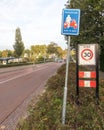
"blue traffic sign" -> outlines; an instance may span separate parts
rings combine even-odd
[[[66,35],[79,35],[79,31],[80,17],[80,9],[63,9],[62,14],[62,23],[61,30],[61,34]]]

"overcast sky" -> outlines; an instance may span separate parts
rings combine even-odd
[[[48,44],[52,41],[53,41],[63,48],[67,47],[66,46],[63,35],[61,35],[61,24],[62,14],[62,10],[64,7],[65,2],[66,4],[66,0],[0,0],[0,50],[9,49],[13,49],[13,45],[15,41],[15,31],[17,27],[19,27],[21,31],[22,39],[26,48],[28,48],[32,45],[41,44]]]

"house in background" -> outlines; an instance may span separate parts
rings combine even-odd
[[[12,57],[3,57],[1,58],[0,59],[0,64],[6,65],[6,63],[7,65],[10,60],[14,60],[16,58]]]

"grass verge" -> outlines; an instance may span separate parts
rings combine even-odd
[[[99,91],[100,97],[100,104],[98,105],[96,105],[95,100],[95,89],[89,88],[81,88],[80,91],[80,95],[79,99],[80,103],[78,106],[75,102],[76,98],[76,73],[75,64],[73,63],[69,65],[69,77],[68,82],[69,80],[68,87],[67,103],[66,112],[66,124],[63,126],[61,123],[62,114],[63,96],[64,87],[65,77],[65,65],[58,69],[57,74],[53,76],[47,81],[46,88],[46,92],[41,96],[39,101],[38,101],[34,106],[32,102],[28,109],[29,113],[29,117],[24,120],[21,120],[18,125],[16,129],[17,130],[103,130],[104,128],[104,80],[100,80],[100,93]]]

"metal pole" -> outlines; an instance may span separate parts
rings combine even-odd
[[[96,45],[96,102],[98,106],[99,102],[99,51],[98,53],[99,47],[97,43]]]
[[[62,124],[65,124],[66,110],[67,94],[67,90],[68,80],[68,71],[70,59],[70,36],[67,36],[67,45],[68,43],[67,47],[68,45],[67,57],[66,70],[65,84],[64,91],[63,101],[63,105],[62,118]]]

